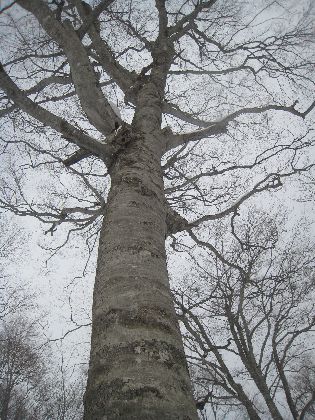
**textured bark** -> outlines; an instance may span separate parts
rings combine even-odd
[[[159,104],[153,100],[150,90],[155,90],[149,82],[139,100],[140,105],[134,119],[131,141],[120,152],[111,170],[111,186],[100,239],[98,262],[94,294],[91,353],[88,384],[85,396],[85,420],[112,419],[169,419],[197,419],[196,407],[192,397],[190,381],[179,328],[169,287],[165,248],[166,222],[166,207],[161,166],[160,162],[164,140],[160,128]]]

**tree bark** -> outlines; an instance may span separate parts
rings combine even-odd
[[[166,207],[161,166],[162,138],[158,113],[154,111],[154,101],[150,98],[150,109],[143,104],[134,120],[131,139],[126,148],[120,151],[111,171],[111,186],[100,239],[96,278],[94,292],[90,364],[85,401],[85,420],[143,419],[147,420],[198,419],[179,328],[170,291],[166,262],[165,244],[166,226]]]

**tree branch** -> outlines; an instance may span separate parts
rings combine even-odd
[[[43,124],[52,128],[61,134],[65,138],[72,143],[87,150],[93,154],[103,158],[109,157],[110,151],[106,146],[89,136],[81,130],[78,129],[60,117],[43,108],[34,102],[21,90],[18,87],[7,74],[0,62],[0,88],[7,94],[8,98],[14,102],[20,109],[34,118]]]
[[[91,26],[92,25],[94,25],[101,13],[107,9],[115,0],[102,0],[93,10],[92,7],[90,13],[86,13],[86,17],[83,22],[81,26],[77,31],[77,33],[80,39],[82,39]]]
[[[95,29],[94,25],[90,25],[87,30],[93,46],[98,57],[99,62],[110,77],[114,79],[117,84],[122,90],[125,94],[133,84],[136,80],[136,74],[129,71],[120,64],[115,58],[111,49],[107,43],[102,39],[99,32]],[[87,13],[83,8],[79,0],[72,0],[75,4],[82,19],[85,20],[87,17]]]
[[[121,120],[112,109],[99,86],[98,81],[84,46],[69,21],[62,23],[58,22],[48,6],[40,0],[19,0],[20,6],[32,13],[37,19],[48,35],[52,37],[54,41],[58,43],[65,53],[67,57],[71,70],[72,79],[82,107],[89,120],[99,131],[105,135],[110,134],[115,127],[115,122],[121,124]]]
[[[242,115],[249,114],[260,114],[269,111],[281,111],[288,112],[304,119],[315,107],[315,101],[303,112],[298,111],[295,107],[297,103],[297,100],[290,106],[272,105],[268,105],[260,107],[256,107],[244,108],[234,112],[221,119],[207,124],[209,124],[206,128],[199,130],[187,133],[169,136],[167,147],[167,151],[186,143],[190,141],[196,141],[206,137],[214,135],[223,134],[227,131],[227,127],[229,123],[233,121],[238,117]]]
[[[210,0],[205,2],[201,1],[197,4],[192,12],[185,16],[180,20],[173,26],[169,28],[169,34],[172,36],[173,40],[178,39],[184,35],[190,28],[193,24],[195,19],[202,10],[206,9],[210,9],[217,1],[218,0]]]

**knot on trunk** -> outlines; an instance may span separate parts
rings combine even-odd
[[[130,142],[134,139],[136,138],[136,136],[133,132],[130,126],[126,124],[123,124],[116,129],[108,136],[106,144],[111,147],[113,151],[113,153],[116,153],[122,149],[125,149]]]
[[[127,149],[128,145],[142,138],[140,134],[135,132],[130,125],[124,123],[116,129],[107,137],[106,141],[106,145],[110,151],[111,156],[108,160],[108,171],[110,172],[119,155],[125,150]]]

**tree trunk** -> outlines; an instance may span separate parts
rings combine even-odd
[[[101,234],[93,301],[91,351],[87,390],[85,396],[85,420],[143,419],[147,420],[198,419],[192,393],[188,371],[179,328],[170,291],[166,262],[165,244],[166,224],[166,210],[161,163],[161,129],[152,130],[152,124],[159,125],[150,118],[138,119],[138,123],[133,124],[132,139],[125,149],[120,152],[111,170],[111,186]]]

